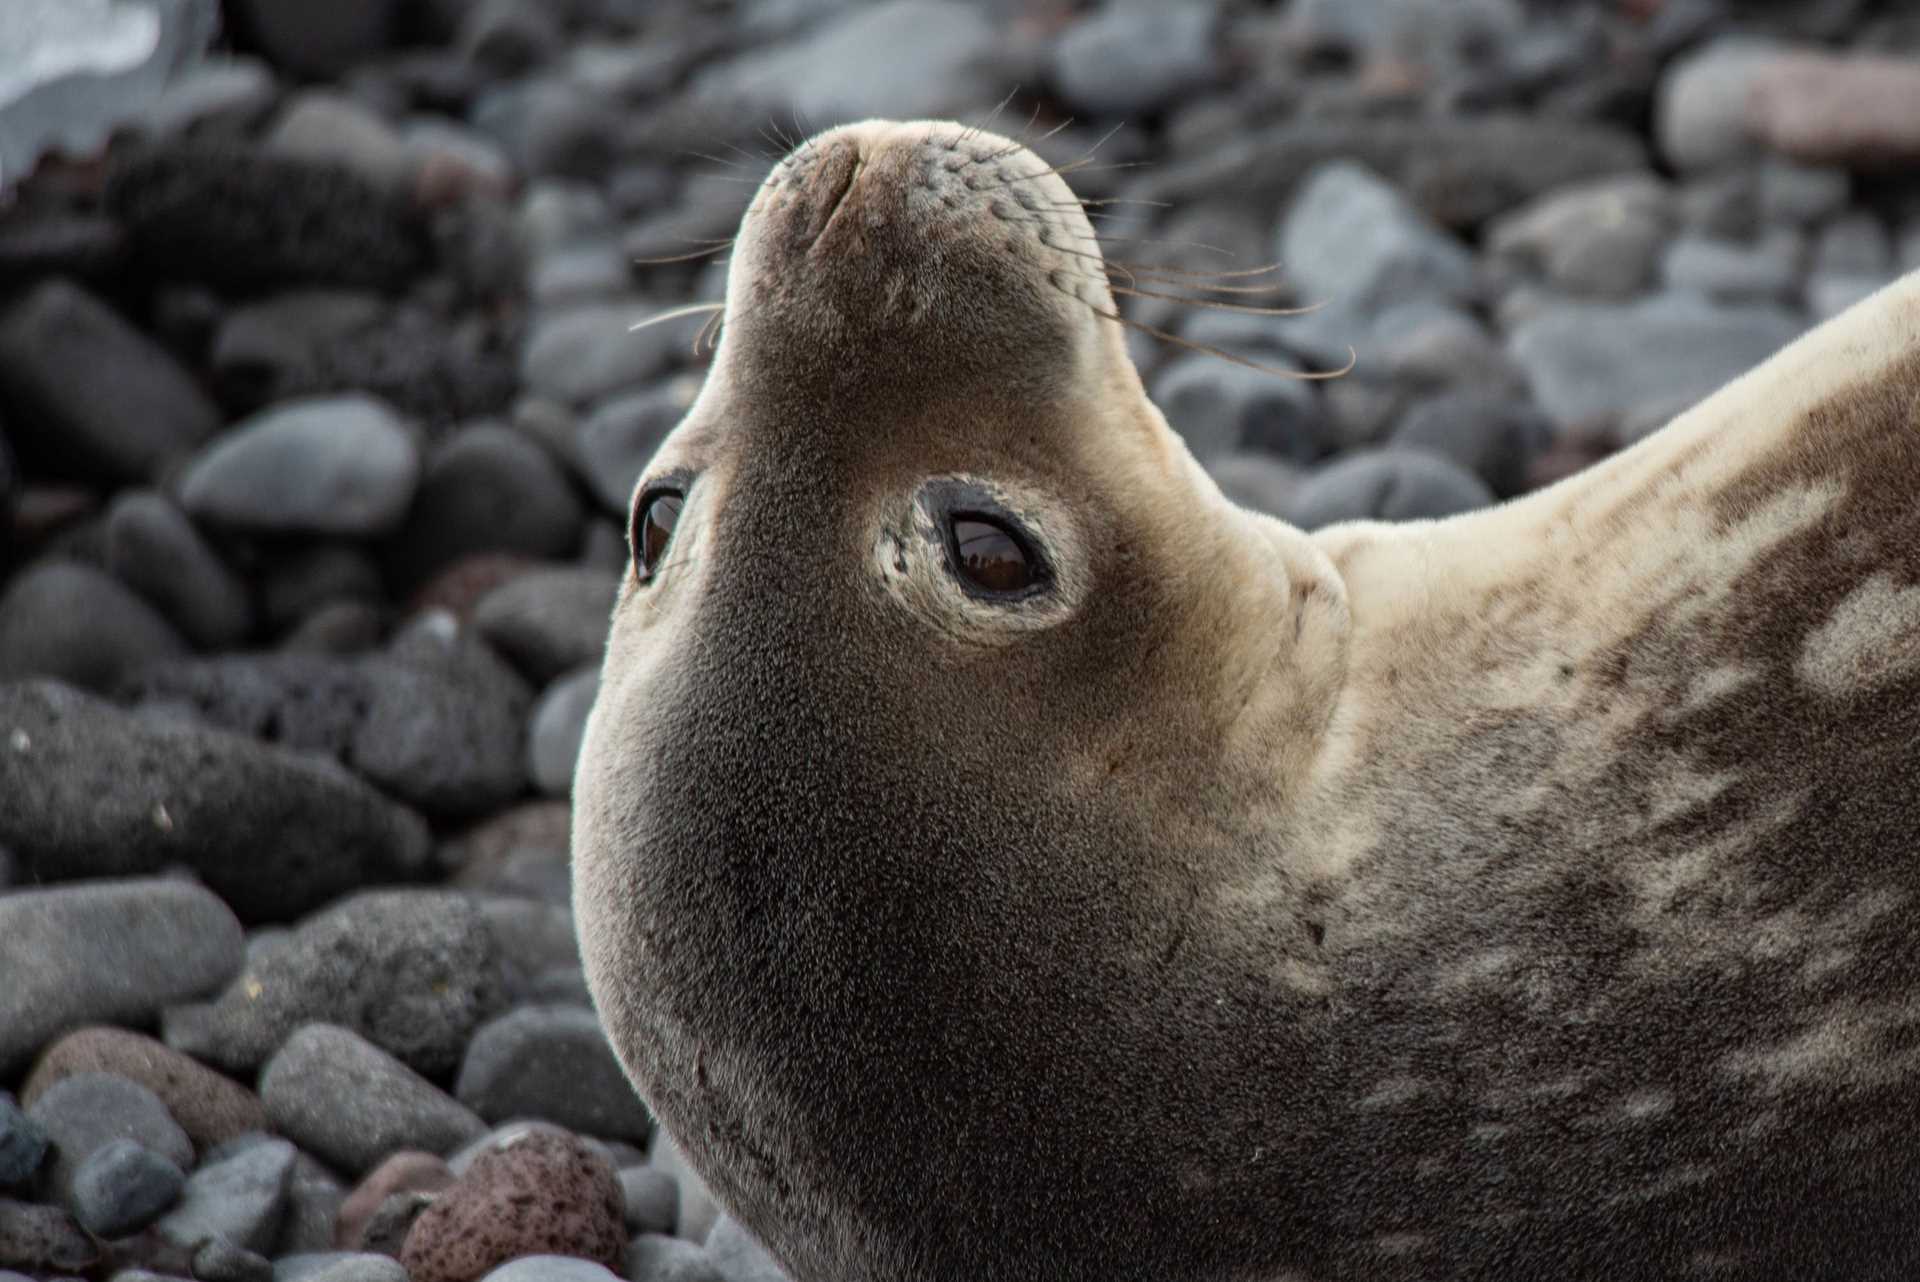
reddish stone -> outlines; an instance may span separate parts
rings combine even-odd
[[[553,1254],[588,1259],[619,1273],[626,1243],[621,1186],[611,1165],[579,1137],[545,1128],[520,1133],[500,1147],[480,1154],[463,1176],[417,1218],[399,1256],[412,1282],[472,1282],[506,1261],[528,1255]]]
[[[152,1038],[110,1026],[80,1029],[61,1038],[43,1054],[22,1088],[21,1100],[27,1107],[54,1084],[78,1073],[95,1072],[114,1074],[141,1084],[160,1099],[200,1152],[247,1132],[267,1130],[268,1124],[263,1102],[251,1090]]]
[[[1763,66],[1750,87],[1746,107],[1748,130],[1776,151],[1804,161],[1867,168],[1894,167],[1920,159],[1920,60],[1886,56],[1843,56],[1810,52],[1784,56]]]
[[[436,1194],[454,1183],[454,1176],[444,1160],[436,1155],[418,1150],[402,1150],[386,1158],[360,1182],[341,1204],[335,1227],[335,1244],[344,1250],[362,1249],[366,1225],[387,1198],[397,1193]]]

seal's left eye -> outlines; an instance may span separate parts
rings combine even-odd
[[[1009,529],[989,517],[969,513],[954,515],[950,520],[956,571],[967,583],[985,592],[1001,594],[1023,591],[1039,580],[1038,566],[1020,538]]]
[[[684,495],[678,490],[660,489],[643,496],[633,524],[630,538],[636,576],[643,582],[652,578],[667,551],[684,504]]]

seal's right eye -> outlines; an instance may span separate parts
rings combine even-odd
[[[646,582],[652,578],[667,553],[672,536],[684,504],[684,493],[677,489],[659,488],[644,493],[636,506],[636,512],[630,532],[630,542],[636,576],[639,581]]]

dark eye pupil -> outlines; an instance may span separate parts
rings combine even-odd
[[[637,523],[634,552],[637,574],[643,579],[651,577],[666,553],[684,502],[683,496],[676,492],[660,492],[646,501]]]
[[[958,555],[958,572],[978,588],[994,592],[1014,592],[1031,585],[1034,580],[1034,570],[1029,558],[1017,540],[998,525],[977,517],[955,517],[952,522],[952,531]]]

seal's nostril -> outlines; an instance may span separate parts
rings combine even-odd
[[[862,165],[858,147],[852,140],[842,140],[823,156],[811,178],[814,199],[807,232],[809,242],[819,237],[851,193]]]

